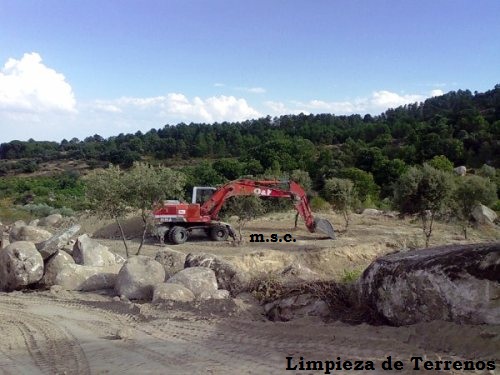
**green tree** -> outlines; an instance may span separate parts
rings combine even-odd
[[[421,220],[423,233],[426,241],[426,247],[428,247],[433,228],[433,224],[437,215],[444,213],[446,209],[450,207],[454,184],[453,175],[449,173],[439,170],[425,163],[422,167],[411,166],[406,173],[401,176],[396,185],[394,191],[394,203],[401,213],[406,214],[417,214]]]
[[[342,213],[345,221],[345,230],[347,230],[350,220],[350,213],[353,205],[354,189],[354,185],[352,181],[348,179],[330,178],[325,181],[323,192],[322,192],[324,197],[332,206],[334,210]]]
[[[125,249],[127,258],[129,255],[129,251],[121,221],[126,214],[130,212],[130,207],[127,201],[128,194],[123,172],[119,166],[110,165],[107,169],[97,169],[90,172],[84,177],[85,185],[85,192],[87,201],[92,212],[100,218],[110,218],[115,220],[119,228]]]
[[[153,166],[149,164],[141,162],[135,162],[130,170],[124,176],[124,180],[126,195],[126,201],[130,206],[140,210],[143,223],[143,230],[140,244],[137,251],[136,255],[139,255],[144,242],[148,224],[149,213],[151,209],[165,198],[181,198],[185,182],[185,175],[177,171],[161,166]]]
[[[446,156],[442,155],[437,155],[432,158],[428,163],[428,164],[436,169],[447,172],[452,172],[453,170],[453,164]]]
[[[351,180],[354,185],[356,196],[361,203],[365,203],[369,202],[378,201],[380,188],[375,182],[372,174],[368,172],[361,170],[357,168],[344,168],[337,173],[335,177]]]
[[[457,187],[455,191],[454,197],[458,210],[457,209],[458,217],[463,221],[463,230],[465,239],[467,239],[467,227],[470,222],[473,209],[479,204],[482,204],[487,206],[492,204],[497,200],[496,185],[488,179],[483,177],[471,175],[463,177],[457,179]]]

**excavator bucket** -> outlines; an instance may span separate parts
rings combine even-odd
[[[314,220],[315,226],[315,230],[316,232],[320,232],[325,234],[329,237],[333,239],[336,239],[335,234],[333,226],[328,220],[319,218],[315,218]]]

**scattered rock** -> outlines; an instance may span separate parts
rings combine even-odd
[[[102,267],[116,265],[116,255],[109,251],[107,247],[90,238],[86,233],[77,238],[76,242],[73,249],[73,257],[76,263],[81,265]]]
[[[5,232],[2,232],[0,235],[1,236],[0,239],[1,243],[0,244],[0,249],[7,247],[9,244],[10,246],[9,234]]]
[[[43,226],[56,226],[61,223],[62,219],[62,215],[60,214],[51,214],[46,217],[42,218],[39,222],[38,225]]]
[[[203,253],[197,254],[190,253],[186,256],[185,265],[186,268],[191,267],[206,267],[214,271],[219,289],[224,289],[229,291],[233,296],[241,292],[248,284],[250,279],[247,273],[237,268],[235,265],[212,254]]]
[[[195,298],[193,292],[182,285],[178,284],[170,283],[162,283],[154,286],[153,297],[152,302],[174,301],[179,302],[192,302]]]
[[[498,216],[495,212],[486,206],[480,204],[473,209],[472,214],[472,215],[478,224],[482,224],[493,225]]]
[[[162,264],[165,270],[165,281],[176,273],[184,269],[184,265],[186,257],[185,253],[166,247],[158,251],[155,256],[155,260]]]
[[[43,259],[32,242],[24,241],[16,241],[0,251],[0,290],[10,291],[22,288],[39,281],[43,277],[44,268]]]
[[[281,276],[283,276],[303,281],[310,281],[315,280],[319,278],[318,274],[307,267],[304,266],[299,263],[298,264],[286,266],[280,273]]]
[[[42,279],[42,283],[46,286],[51,286],[56,284],[56,277],[61,270],[62,270],[65,265],[70,264],[75,264],[73,258],[68,254],[63,251],[56,251],[56,253],[49,259],[45,265],[45,270],[44,275]]]
[[[115,263],[121,265],[123,265],[126,261],[126,259],[120,255],[115,253],[114,255],[115,259]]]
[[[362,215],[369,216],[378,216],[383,215],[383,211],[376,209],[371,208],[367,208],[362,211]]]
[[[67,229],[59,232],[46,241],[37,244],[37,248],[40,252],[44,260],[45,260],[60,249],[62,249],[68,245],[68,241],[80,230],[80,225],[76,224]]]
[[[330,313],[328,306],[324,301],[307,293],[280,299],[264,305],[264,310],[269,319],[275,321],[288,321],[293,319],[311,316],[326,318]]]
[[[124,327],[119,329],[118,329],[116,333],[114,338],[120,340],[127,340],[133,338],[133,330],[128,327]]]
[[[199,297],[202,293],[211,294],[218,290],[218,285],[214,271],[205,267],[190,267],[179,272],[167,280],[167,283],[173,283],[182,285],[192,291],[196,297]]]
[[[199,299],[203,300],[212,299],[226,299],[230,298],[230,292],[226,290],[220,289],[210,293],[202,292],[200,296],[199,295]]]
[[[500,294],[500,242],[494,243],[443,246],[397,253],[384,256],[373,262],[364,272],[359,282],[361,303],[369,305],[381,314],[394,325],[404,325],[435,320],[453,321],[458,323],[487,324],[500,324],[500,306],[497,299]]]
[[[110,289],[114,287],[120,267],[117,265],[106,267],[85,266],[76,264],[65,264],[57,274],[54,282],[56,285],[60,285],[67,290],[92,291],[104,289]]]
[[[116,281],[115,290],[118,295],[122,295],[130,299],[134,299],[151,300],[153,295],[153,289],[154,285],[164,282],[165,278],[165,272],[162,265],[150,257],[140,255],[129,258],[121,268]]]
[[[461,166],[454,168],[454,172],[458,175],[461,176],[465,176],[467,170],[465,166]]]
[[[31,226],[38,226],[40,220],[39,219],[35,219],[31,221],[30,221],[28,225]]]
[[[23,226],[15,226],[11,229],[10,238],[10,242],[12,243],[16,241],[29,241],[35,243],[40,243],[45,241],[52,237],[52,233],[49,232],[41,228],[32,226],[25,225]]]

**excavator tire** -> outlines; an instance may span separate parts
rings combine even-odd
[[[227,227],[223,225],[215,225],[210,228],[210,238],[214,241],[225,241],[227,238],[229,233]]]
[[[169,234],[169,239],[171,243],[176,244],[181,244],[186,242],[188,238],[188,234],[187,230],[183,227],[179,226],[175,226],[168,232]]]

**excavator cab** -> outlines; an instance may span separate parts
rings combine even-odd
[[[195,186],[194,188],[193,186],[192,200],[192,204],[193,204],[197,203],[201,205],[210,199],[210,198],[217,189],[213,187],[203,187]]]

